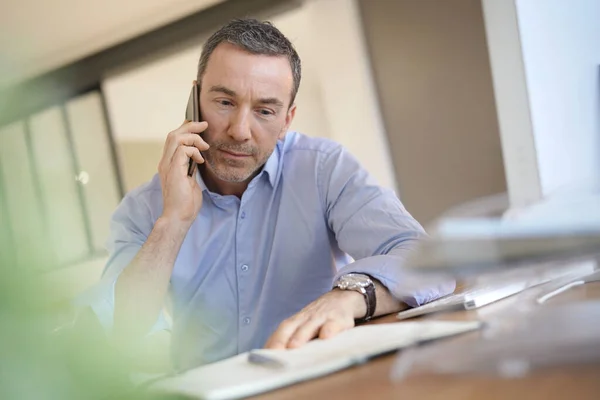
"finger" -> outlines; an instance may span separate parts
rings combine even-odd
[[[179,128],[177,129],[183,129],[183,132],[187,132],[194,133],[198,134],[203,132],[207,129],[208,125],[207,121],[203,121],[197,122],[191,121]]]
[[[179,127],[168,135],[167,140],[171,139],[172,140],[176,138],[181,134],[193,133],[194,134],[199,134],[203,132],[207,129],[208,125],[207,121],[197,122],[187,121]],[[171,138],[168,137],[171,136]]]
[[[207,128],[208,124],[204,122],[187,122],[183,124],[177,129],[169,133],[165,142],[163,153],[163,157],[168,163],[172,158],[174,153],[181,144],[194,145],[193,141],[197,141],[198,144],[204,143],[204,145],[208,146],[198,134],[202,132]],[[205,150],[209,147],[204,148],[200,148],[200,150]],[[183,142],[185,139],[186,143]]]
[[[300,319],[290,319],[281,323],[277,329],[266,342],[265,348],[270,349],[285,349],[290,338],[294,333],[300,324]]]
[[[338,320],[329,320],[321,326],[318,337],[321,339],[328,339],[335,336],[341,332],[351,328],[353,326],[350,324],[345,324]]]
[[[167,166],[173,162],[174,155],[178,148],[182,146],[196,148],[201,151],[205,151],[210,147],[199,135],[191,133],[181,133],[176,139],[176,140],[168,144],[169,147],[174,147],[174,150],[168,150],[168,152],[173,152],[172,156],[168,154],[163,155],[161,162],[165,163]]]
[[[196,162],[200,164],[204,163],[204,159],[196,147],[186,146],[180,146],[173,157],[172,163],[172,167],[185,167],[187,174],[187,168],[189,163],[189,159],[192,158]]]
[[[171,159],[173,154],[176,149],[176,147],[171,146],[171,144],[174,140],[177,135],[177,134],[184,126],[190,122],[190,121],[186,119],[183,122],[178,128],[168,134],[165,140],[165,144],[163,147],[163,159],[167,158],[169,160]],[[165,156],[168,154],[168,157]]]
[[[312,339],[316,337],[319,332],[325,321],[324,319],[320,318],[310,318],[303,324],[299,326],[291,337],[286,347],[289,348],[296,348],[301,346],[305,344]]]
[[[201,151],[207,150],[210,146],[204,140],[200,135],[193,133],[184,133],[179,136],[177,142],[181,145],[197,147]]]

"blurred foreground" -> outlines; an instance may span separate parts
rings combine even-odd
[[[58,301],[60,288],[48,288],[43,285],[39,274],[29,273],[25,268],[17,268],[5,251],[0,256],[0,267],[2,275],[0,282],[0,352],[2,360],[0,371],[0,399],[6,400],[83,399],[124,399],[151,398],[147,393],[136,392],[129,379],[132,364],[124,357],[123,352],[118,352],[109,345],[103,330],[91,312],[83,310],[75,318],[75,311],[67,305]]]

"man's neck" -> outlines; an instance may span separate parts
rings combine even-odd
[[[200,173],[205,184],[209,191],[223,195],[221,196],[232,195],[241,198],[251,180],[260,172],[260,169],[253,174],[246,180],[242,182],[232,182],[224,181],[215,176],[211,170],[204,165],[200,165],[199,168]]]

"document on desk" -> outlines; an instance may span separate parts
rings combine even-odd
[[[256,350],[238,355],[228,359],[191,370],[180,375],[157,382],[150,386],[151,390],[184,395],[211,400],[234,399],[254,395],[332,373],[366,361],[370,358],[418,343],[455,335],[481,328],[479,321],[458,322],[450,321],[425,321],[423,322],[403,322],[360,326],[344,332],[329,340],[314,340],[300,348],[288,350]]]

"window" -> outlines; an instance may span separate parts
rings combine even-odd
[[[104,242],[108,235],[110,216],[120,200],[122,192],[101,91],[96,89],[31,115],[25,119],[0,128],[0,239],[3,244],[2,250],[15,264],[38,270],[54,269],[82,262],[102,254]]]

